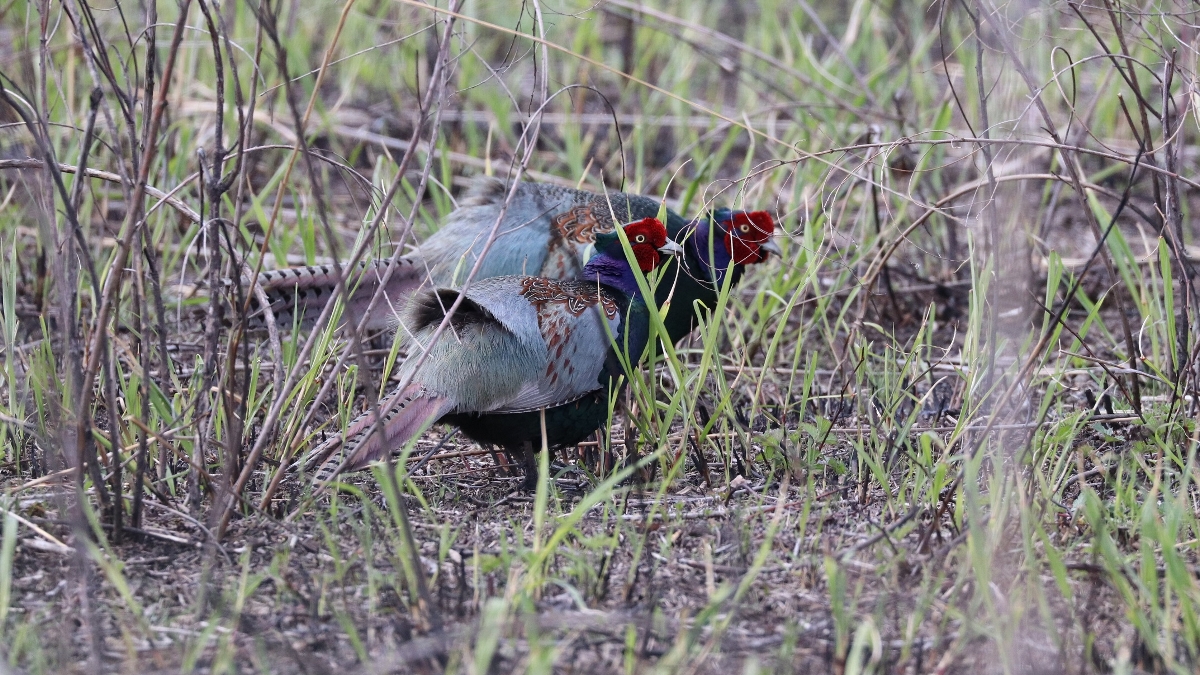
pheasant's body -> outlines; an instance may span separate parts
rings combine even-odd
[[[527,275],[555,279],[577,278],[597,234],[612,232],[616,224],[658,216],[659,202],[647,197],[616,192],[601,194],[533,182],[522,182],[504,213],[497,234],[475,279],[514,275]],[[350,303],[343,315],[359,320],[389,268],[391,272],[381,301],[368,316],[367,329],[394,327],[410,298],[423,289],[460,286],[475,264],[504,205],[509,186],[496,178],[478,178],[457,209],[448,216],[444,225],[424,242],[419,253],[399,258],[395,264],[382,260],[359,266],[349,277]],[[715,302],[720,285],[714,281],[729,267],[730,256],[722,240],[716,241],[710,258],[709,219],[688,221],[668,209],[665,224],[669,237],[683,244],[687,250],[682,270],[673,265],[666,270],[655,300],[661,305],[670,295],[673,308],[665,317],[669,335],[676,342],[688,333],[694,322],[692,307],[697,300],[710,308]],[[301,326],[310,326],[334,292],[335,271],[332,266],[282,269],[259,275],[259,284],[265,288],[279,326],[292,327],[297,309],[302,315]],[[755,212],[759,244],[768,240],[774,225],[764,212]],[[734,227],[733,219],[747,214],[719,209],[720,228]],[[745,257],[732,266],[735,284],[745,264],[759,261],[761,257]],[[252,318],[252,327],[261,325],[261,316]]]
[[[408,384],[382,402],[384,436],[372,435],[373,416],[362,415],[347,428],[343,457],[334,457],[318,474],[323,479],[341,470],[356,470],[402,446],[428,424],[439,420],[457,425],[471,438],[521,453],[541,444],[541,415],[545,410],[546,440],[552,447],[576,443],[595,431],[608,416],[608,397],[624,372],[617,350],[627,353],[635,363],[645,349],[649,336],[648,311],[616,235],[602,235],[596,245],[605,247],[583,268],[580,279],[563,281],[531,276],[500,276],[472,283],[466,291],[439,288],[420,292],[412,301],[405,323],[414,344],[398,376]],[[640,267],[648,272],[660,263],[658,251],[676,249],[657,220],[647,219],[624,227]],[[445,333],[435,342],[433,336],[456,301]],[[332,444],[313,452],[317,458]]]

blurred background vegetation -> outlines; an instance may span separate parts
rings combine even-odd
[[[0,672],[267,672],[1194,672],[1199,656],[1195,243],[1197,10],[1191,3],[678,1],[514,2],[83,2],[0,4],[0,180]],[[286,467],[383,389],[403,346],[390,335],[366,336],[366,360],[344,358],[350,340],[334,329],[261,338],[237,328],[246,299],[226,282],[265,269],[381,255],[421,241],[455,205],[471,175],[516,176],[654,195],[687,215],[720,205],[769,210],[780,223],[784,260],[756,268],[685,345],[661,345],[631,387],[632,408],[596,443],[630,459],[613,474],[581,461],[528,496],[480,449],[435,430],[417,447],[442,453],[411,472],[404,460],[324,495]]]

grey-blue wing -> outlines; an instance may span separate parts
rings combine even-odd
[[[517,412],[568,403],[603,386],[601,377],[611,342],[609,336],[616,333],[620,318],[616,303],[592,286],[579,282],[560,282],[532,277],[497,277],[473,283],[452,319],[452,331],[439,339],[414,378],[429,390],[458,402],[454,412]],[[422,292],[414,302],[409,326],[416,342],[403,368],[415,369],[415,354],[422,350],[459,292],[443,289],[436,292]]]

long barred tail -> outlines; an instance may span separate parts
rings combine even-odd
[[[373,462],[403,448],[405,444],[454,408],[454,401],[427,391],[423,385],[414,383],[392,393],[378,404],[383,418],[383,434],[373,433],[374,417],[369,411],[360,415],[349,424],[344,435],[337,435],[324,442],[311,453],[310,468],[320,464],[315,476],[318,485],[323,485],[341,473],[361,470]]]
[[[336,291],[336,271],[332,265],[322,265],[281,269],[260,273],[257,284],[265,291],[277,324],[281,329],[289,329],[296,325],[296,315],[300,317],[299,326],[306,329],[312,328],[328,300]],[[388,281],[384,295],[368,317],[366,328],[372,330],[392,327],[397,321],[397,313],[403,310],[409,299],[426,281],[425,267],[419,258],[409,256],[398,259]],[[371,300],[391,264],[389,260],[377,260],[359,264],[348,276],[347,287],[351,294],[342,318],[357,321],[364,315]],[[265,329],[265,314],[256,301],[252,301],[253,310],[248,318],[249,330],[260,331]]]

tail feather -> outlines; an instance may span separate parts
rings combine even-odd
[[[329,298],[336,292],[337,273],[332,265],[324,265],[281,269],[260,273],[257,283],[265,291],[277,325],[285,329],[293,327],[298,314],[300,328],[312,328]],[[396,313],[405,307],[408,300],[426,281],[425,269],[420,259],[411,256],[397,259],[385,289],[384,296],[368,316],[367,329],[376,330],[390,327],[396,323]],[[376,260],[360,265],[348,275],[347,288],[351,291],[343,318],[357,321],[364,315],[371,300],[392,264],[386,260]],[[250,328],[261,330],[264,326],[264,314],[260,309],[249,317]]]
[[[402,390],[395,391],[378,404],[383,420],[383,439],[373,431],[375,416],[370,412],[364,413],[351,422],[344,434],[333,437],[316,448],[311,455],[316,462],[324,460],[316,474],[317,484],[324,484],[340,473],[357,471],[401,448],[431,424],[453,409],[454,401],[428,391],[421,384],[410,384]]]

